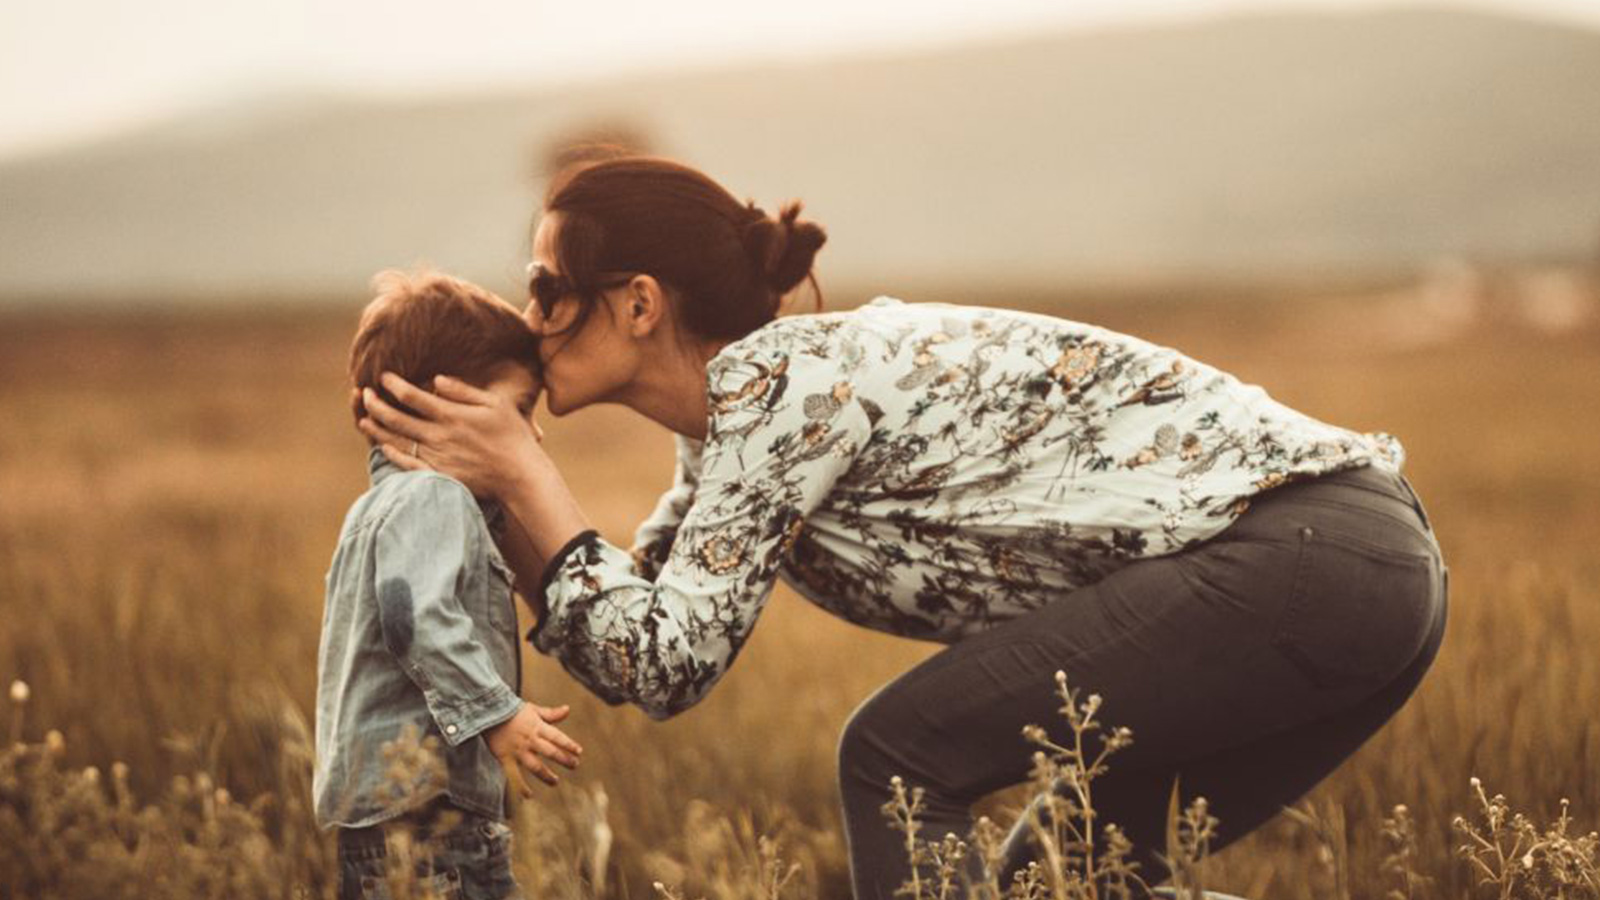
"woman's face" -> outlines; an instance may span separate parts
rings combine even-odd
[[[640,362],[640,348],[624,328],[627,285],[602,291],[601,300],[580,328],[573,329],[582,301],[574,294],[557,300],[547,320],[537,302],[531,300],[525,314],[531,328],[541,335],[540,351],[547,402],[552,415],[560,416],[595,402],[619,402],[620,395],[632,381]],[[553,274],[562,275],[555,253],[555,242],[561,214],[552,212],[543,216],[534,235],[532,260]]]

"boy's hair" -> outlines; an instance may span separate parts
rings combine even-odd
[[[387,370],[420,387],[428,390],[435,375],[448,374],[481,387],[488,382],[497,368],[508,362],[522,365],[539,377],[538,339],[515,308],[486,289],[427,268],[411,273],[391,269],[378,273],[372,282],[376,297],[364,309],[350,351],[349,374],[353,387],[351,402],[357,421],[366,414],[359,389],[371,386],[390,406],[412,412],[381,385],[379,378]]]

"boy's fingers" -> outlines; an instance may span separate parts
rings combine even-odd
[[[542,738],[570,753],[579,756],[583,753],[582,747],[575,741],[558,728],[552,727],[546,727],[542,732]]]
[[[570,769],[577,768],[579,761],[576,755],[569,752],[550,740],[541,738],[536,740],[534,744],[535,751],[545,758],[553,760]]]
[[[548,785],[554,786],[559,783],[559,778],[544,762],[537,754],[530,749],[525,749],[519,753],[522,766]]]
[[[535,710],[541,718],[548,723],[558,723],[566,719],[570,714],[570,705],[563,704],[557,707],[546,707],[535,705]]]
[[[527,799],[534,797],[534,792],[511,754],[498,758],[507,779],[521,797]]]

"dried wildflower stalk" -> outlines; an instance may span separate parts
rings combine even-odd
[[[1180,809],[1180,780],[1175,778],[1169,801],[1166,832],[1166,852],[1164,859],[1172,875],[1174,892],[1178,900],[1202,900],[1206,895],[1203,885],[1202,864],[1209,854],[1218,820],[1208,813],[1208,801],[1203,797],[1196,797],[1188,807]]]
[[[590,812],[589,835],[591,839],[590,855],[591,884],[595,896],[606,896],[606,879],[614,836],[608,819],[609,798],[602,784],[596,784],[588,796]]]
[[[289,705],[270,724],[281,734],[283,755],[276,790],[242,804],[201,767],[176,777],[154,803],[141,804],[130,785],[130,767],[119,760],[104,767],[67,766],[67,741],[54,729],[28,744],[21,716],[36,703],[26,682],[16,681],[9,691],[12,742],[0,754],[0,896],[94,897],[99,900],[156,896],[278,899],[330,897],[336,877],[330,843],[314,826],[306,799],[310,773],[310,734]],[[922,835],[923,792],[896,780],[888,811],[916,864],[902,894],[914,900],[967,896],[980,900],[1117,900],[1141,895],[1148,887],[1134,872],[1129,839],[1114,824],[1098,822],[1092,788],[1111,754],[1132,741],[1126,729],[1113,729],[1097,750],[1090,734],[1098,731],[1099,698],[1081,700],[1058,678],[1070,738],[1056,745],[1039,728],[1028,731],[1037,744],[1034,777],[1043,799],[1025,822],[1040,843],[1039,858],[1000,884],[1005,833],[993,820],[980,818],[965,841],[949,834],[931,842]],[[1577,833],[1565,798],[1553,822],[1541,827],[1475,778],[1470,782],[1477,814],[1452,822],[1463,842],[1454,849],[1477,881],[1477,896],[1516,900],[1600,900],[1600,832]],[[734,823],[692,803],[685,832],[692,836],[686,873],[706,873],[703,895],[719,900],[779,900],[793,888],[802,866],[779,859],[776,841],[758,833],[747,818]],[[1166,856],[1178,898],[1201,896],[1200,865],[1211,852],[1216,823],[1201,797],[1180,811],[1176,784],[1169,810]],[[569,848],[529,846],[553,864],[534,871],[576,873],[585,860],[593,875],[605,872],[612,845],[604,795],[598,787],[579,796],[585,813],[567,819]],[[1425,900],[1435,880],[1423,874],[1417,824],[1407,806],[1397,806],[1383,822],[1385,900]],[[1317,836],[1319,860],[1339,897],[1351,897],[1342,809],[1309,805],[1288,813]],[[441,772],[437,744],[413,735],[385,749],[396,797],[436,784]],[[421,850],[402,835],[390,892],[395,898],[427,896],[427,886],[414,877]],[[562,874],[560,896],[605,896],[606,884]],[[658,884],[655,892],[666,900],[687,900],[681,891]],[[964,870],[982,873],[975,884],[962,885]]]
[[[1320,813],[1310,800],[1302,807],[1284,807],[1285,814],[1308,829],[1317,843],[1317,861],[1325,876],[1333,885],[1333,892],[1336,900],[1351,900],[1348,864],[1348,838],[1343,807],[1330,801]]]
[[[1557,821],[1541,831],[1528,816],[1512,811],[1504,794],[1488,795],[1477,777],[1469,781],[1477,802],[1480,819],[1476,823],[1457,815],[1452,827],[1467,840],[1456,848],[1456,853],[1472,867],[1479,887],[1489,887],[1500,900],[1523,897],[1600,899],[1600,833],[1592,831],[1580,836],[1571,834],[1570,802],[1563,797]]]
[[[11,722],[9,732],[9,743],[15,745],[22,740],[23,723],[25,707],[30,697],[31,692],[27,683],[19,679],[13,681],[10,687],[9,696],[12,705]]]
[[[730,817],[719,814],[711,805],[701,801],[692,801],[688,806],[682,828],[685,858],[679,862],[663,853],[655,853],[657,869],[668,875],[653,884],[658,895],[673,900],[686,900],[691,896],[716,900],[781,900],[789,894],[803,868],[799,862],[787,862],[780,856],[780,843],[776,838],[760,832],[746,813]],[[787,824],[781,820],[771,824],[781,834]],[[686,892],[680,881],[692,881],[693,894]]]
[[[1030,780],[1039,798],[1023,815],[1020,826],[1029,830],[1039,858],[1014,874],[1010,884],[1000,885],[1004,840],[1003,831],[988,818],[980,818],[966,840],[948,834],[935,843],[921,836],[922,788],[908,787],[898,776],[891,781],[891,797],[882,809],[891,826],[902,834],[911,872],[897,894],[913,900],[945,900],[967,889],[976,900],[1124,900],[1148,892],[1150,885],[1138,874],[1131,841],[1114,823],[1099,824],[1093,798],[1093,782],[1108,771],[1108,758],[1133,743],[1131,730],[1121,727],[1106,730],[1097,719],[1103,699],[1095,693],[1083,698],[1068,683],[1064,671],[1055,674],[1061,712],[1070,735],[1059,744],[1040,726],[1028,725],[1022,735],[1039,748],[1034,754]],[[1170,827],[1174,838],[1168,850],[1190,873],[1197,871],[1208,850],[1217,820],[1207,815],[1203,797],[1181,814],[1174,810]],[[960,883],[965,861],[975,853],[982,875],[968,888]],[[1198,875],[1189,879],[1198,888]]]
[[[1417,900],[1431,883],[1432,879],[1421,874],[1418,867],[1419,853],[1415,823],[1407,806],[1402,804],[1394,807],[1391,817],[1383,819],[1380,832],[1389,850],[1380,864],[1380,872],[1395,883],[1386,893],[1385,900]]]

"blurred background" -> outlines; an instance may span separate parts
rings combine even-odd
[[[885,0],[431,3],[414,0],[60,0],[0,5],[0,686],[15,680],[0,730],[0,897],[329,897],[328,847],[305,810],[322,581],[345,508],[366,487],[365,450],[346,405],[345,353],[374,271],[428,261],[521,301],[528,239],[549,173],[582,142],[606,140],[689,161],[768,209],[796,197],[831,234],[818,265],[827,308],[847,308],[876,294],[1047,311],[1172,345],[1330,423],[1398,434],[1452,569],[1452,619],[1438,664],[1409,706],[1309,798],[1325,828],[1283,817],[1217,856],[1209,885],[1253,897],[1469,897],[1475,881],[1451,821],[1485,813],[1471,776],[1545,827],[1571,800],[1575,834],[1600,825],[1600,399],[1600,4],[1592,0],[1429,3],[1178,0]],[[533,897],[646,897],[657,879],[709,900],[771,900],[772,844],[801,868],[781,897],[839,898],[849,890],[834,790],[835,738],[851,710],[880,684],[937,649],[835,621],[780,587],[735,668],[703,704],[666,724],[594,701],[548,660],[526,654],[524,695],[575,707],[570,730],[590,749],[582,769],[519,815],[517,872]],[[548,447],[599,529],[623,544],[672,478],[669,434],[624,410],[597,407],[545,424]],[[1395,881],[1393,806],[1411,808],[1415,867],[1433,888]],[[1013,790],[984,807],[1007,823],[1024,797]]]
[[[514,289],[544,178],[566,141],[604,137],[695,163],[763,206],[800,196],[835,238],[821,260],[826,281],[840,291],[1138,289],[1207,280],[1232,284],[1468,278],[1486,268],[1540,277],[1538,304],[1585,307],[1543,277],[1600,261],[1600,11],[1592,0],[1536,0],[1403,6],[1394,3],[1196,0],[1047,0],[736,3],[438,4],[379,1],[67,2],[6,5],[0,30],[0,303],[219,303],[359,295],[373,270],[425,259],[501,290]]]

